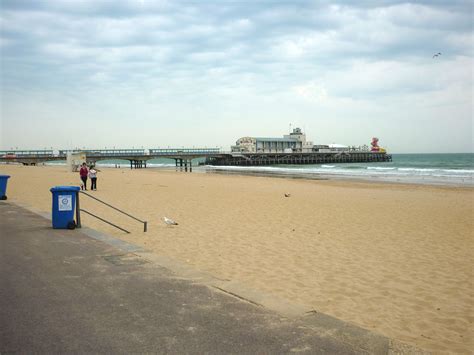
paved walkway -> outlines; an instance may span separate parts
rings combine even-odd
[[[230,295],[215,288],[188,280],[151,260],[123,248],[90,237],[80,230],[53,230],[49,220],[9,202],[1,202],[0,210],[0,353],[22,352],[50,353],[67,352],[105,353],[256,353],[289,353],[293,352],[343,354],[364,353],[389,353],[391,344],[388,339],[380,336],[368,336],[366,331],[346,329],[338,333],[333,327],[345,328],[330,318],[312,322],[307,319],[286,317],[265,308]],[[361,343],[353,342],[356,337]]]

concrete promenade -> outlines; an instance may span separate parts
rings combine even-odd
[[[90,230],[53,230],[49,220],[10,202],[0,202],[0,353],[169,353],[173,354],[204,353],[218,354],[239,353],[277,354],[299,352],[315,354],[365,354],[412,353],[415,349],[315,312],[307,312],[275,300],[247,291],[237,285],[183,268],[181,274],[179,265],[148,253],[140,248]]]

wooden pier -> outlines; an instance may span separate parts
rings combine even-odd
[[[191,160],[200,158],[203,159],[214,156],[220,156],[226,153],[222,153],[219,148],[152,148],[147,150],[143,149],[84,149],[71,151],[67,150],[60,150],[55,154],[53,150],[18,150],[0,151],[0,162],[15,163],[20,163],[24,165],[35,165],[47,162],[58,161],[65,161],[69,152],[78,153],[78,152],[85,153],[88,165],[95,165],[98,161],[111,160],[126,160],[130,162],[130,169],[138,169],[147,167],[147,162],[152,159],[169,159],[175,161],[176,169],[182,171],[188,171],[192,172],[193,165]]]
[[[289,165],[302,164],[316,164],[339,163],[378,162],[385,162],[392,161],[392,157],[390,154],[374,152],[348,151],[346,152],[328,152],[322,153],[318,152],[302,153],[236,153],[218,157],[210,157],[206,159],[206,165],[231,166],[259,166],[285,164]]]
[[[230,152],[224,152],[216,148],[179,148],[175,149],[134,149],[80,150],[86,154],[87,163],[94,165],[99,161],[115,159],[128,160],[132,169],[146,168],[149,160],[157,158],[175,160],[176,171],[192,172],[194,159],[205,159],[205,164],[223,166],[259,166],[285,164],[291,165],[296,164],[358,163],[365,162],[387,162],[392,160],[392,156],[383,152],[372,152],[356,150],[339,152],[315,152],[303,153],[299,152],[287,153],[270,152],[266,153]],[[51,150],[37,150],[35,151],[0,151],[0,161],[20,163],[28,166],[51,161],[66,161],[68,151],[60,150],[58,155]]]

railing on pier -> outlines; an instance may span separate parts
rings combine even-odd
[[[149,150],[149,154],[152,155],[168,155],[191,154],[215,154],[220,153],[220,148],[162,148],[156,148],[158,149],[153,148]]]
[[[146,154],[144,149],[92,149],[82,150],[59,150],[59,156],[67,156],[67,153],[71,152],[72,153],[84,153],[88,156],[113,156],[136,155],[144,155]]]
[[[130,214],[123,211],[97,198],[82,191],[78,191],[76,198],[76,219],[77,227],[81,229],[81,223],[80,212],[85,212],[85,213],[94,217],[127,233],[131,233],[129,231],[112,223],[112,222],[106,220],[96,215],[95,215],[88,211],[80,208],[79,193],[80,193],[93,199],[129,217],[141,223],[143,223],[144,227],[144,232],[147,232],[147,221],[143,221],[135,217]]]
[[[66,158],[69,153],[85,153],[87,157],[103,157],[104,159],[118,157],[137,157],[144,158],[156,156],[190,155],[208,155],[224,153],[220,148],[154,148],[150,149],[74,149],[70,150],[64,149],[58,151],[58,154],[54,154],[54,150],[8,150],[0,151],[0,158],[6,159],[21,158],[33,158],[37,159],[46,158]]]
[[[5,158],[18,158],[16,157],[25,158],[30,158],[54,157],[54,155],[53,150],[9,150],[7,151],[0,151],[0,157]]]

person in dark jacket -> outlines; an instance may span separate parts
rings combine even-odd
[[[81,167],[80,172],[80,177],[83,183],[81,187],[83,190],[87,190],[87,180],[89,171],[88,170],[86,163],[84,162]]]

